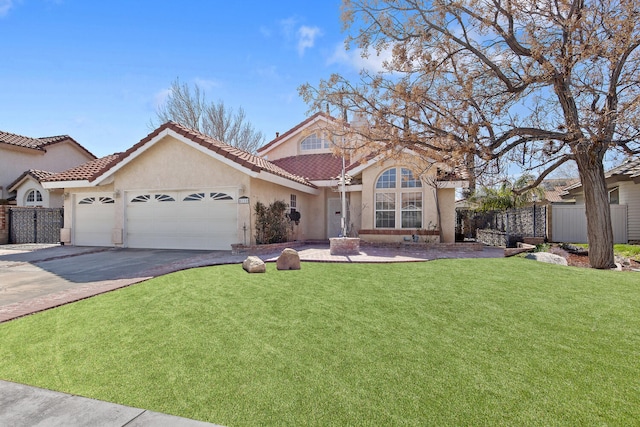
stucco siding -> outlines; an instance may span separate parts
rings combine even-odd
[[[318,203],[317,199],[321,196],[314,196],[271,183],[258,179],[252,179],[250,187],[250,217],[251,215],[250,228],[251,242],[255,244],[255,221],[254,208],[257,202],[260,202],[267,206],[275,201],[280,200],[289,205],[292,193],[296,195],[297,203],[296,211],[300,212],[301,218],[298,225],[293,225],[292,238],[295,240],[319,239],[324,238],[318,231],[319,214],[317,209]]]
[[[444,243],[455,243],[455,189],[438,189],[438,197],[440,209],[440,214],[442,231],[441,240]]]
[[[63,194],[61,190],[48,190],[43,188],[41,184],[32,178],[30,176],[26,181],[19,186],[16,191],[16,201],[18,206],[26,206],[26,202],[27,194],[32,190],[36,190],[40,192],[42,196],[42,202],[37,205],[50,208],[63,208]]]
[[[290,136],[287,140],[281,142],[267,153],[266,156],[269,160],[274,160],[304,154],[314,154],[331,152],[330,148],[324,148],[316,150],[309,150],[301,151],[301,142],[306,138],[316,132],[323,132],[317,124],[309,127],[300,132]]]
[[[443,242],[455,242],[455,189],[438,189],[437,194],[434,187],[427,184],[428,179],[423,182],[422,192],[423,196],[423,206],[422,229],[432,229],[438,228],[438,205],[439,207]],[[362,212],[361,219],[361,229],[375,229],[375,185],[380,174],[389,168],[406,166],[401,163],[386,161],[363,170],[362,177],[363,186],[361,197]],[[402,240],[405,235],[392,237],[379,237],[378,240]],[[407,235],[411,235],[411,229],[407,229]],[[397,225],[395,229],[402,229]],[[399,208],[399,201],[396,206]]]
[[[0,199],[8,197],[7,187],[20,176],[24,172],[30,169],[34,169],[55,172],[60,172],[81,164],[92,159],[86,152],[80,150],[76,146],[66,142],[65,141],[46,147],[46,152],[21,148],[8,147],[7,145],[0,146],[0,186],[2,186],[0,193]]]

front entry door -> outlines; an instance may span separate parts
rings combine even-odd
[[[328,238],[339,237],[341,230],[341,198],[329,198],[328,201],[328,211],[327,215],[328,221],[327,227],[328,233]]]

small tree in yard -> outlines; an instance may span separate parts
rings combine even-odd
[[[505,210],[524,206],[532,202],[537,198],[542,200],[544,196],[544,190],[538,187],[533,188],[523,191],[534,178],[529,175],[523,175],[513,182],[506,180],[498,187],[483,187],[478,191],[473,194],[470,200],[478,205],[477,210],[485,212],[495,210]]]
[[[255,236],[257,244],[265,244],[286,242],[290,225],[290,221],[286,215],[288,205],[283,201],[275,201],[268,206],[260,202],[256,202],[254,209],[256,217],[256,234]]]
[[[587,218],[590,264],[598,269],[614,266],[612,227],[604,171],[605,155],[612,150],[632,154],[640,152],[640,0],[343,0],[342,18],[346,29],[354,29],[346,44],[361,49],[363,56],[385,53],[387,59],[382,72],[361,71],[361,83],[354,84],[342,76],[334,75],[317,86],[303,85],[299,91],[315,111],[328,106],[340,111],[349,111],[367,119],[371,126],[349,127],[352,134],[357,132],[373,147],[418,147],[429,152],[434,160],[467,165],[476,176],[509,162],[536,176],[520,193],[538,186],[546,176],[568,162],[576,163],[584,192]]]

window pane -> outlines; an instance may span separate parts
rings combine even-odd
[[[420,211],[402,211],[402,228],[422,228],[422,220],[421,222],[422,212]]]
[[[402,210],[422,210],[422,193],[413,192],[415,193],[402,193]]]
[[[376,188],[396,188],[396,169],[394,168],[386,171],[379,177],[376,183]]]
[[[402,211],[401,216],[402,224],[402,228],[422,228],[422,193],[416,192],[412,192],[410,193],[402,193],[401,197],[402,201]]]
[[[376,228],[395,228],[395,211],[376,211]]]
[[[376,193],[376,210],[395,210],[395,193]]]
[[[327,148],[329,142],[324,140],[315,133],[310,135],[304,139],[301,143],[301,150],[311,150],[320,149],[324,147]]]
[[[401,188],[421,188],[421,181],[415,178],[411,170],[402,167],[401,172]]]
[[[610,204],[619,204],[619,188],[615,188],[615,189],[609,191],[609,198]]]

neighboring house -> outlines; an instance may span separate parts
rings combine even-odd
[[[255,204],[259,201],[267,205],[276,200],[282,200],[301,215],[298,225],[292,222],[292,237],[297,240],[325,239],[340,235],[341,202],[337,182],[344,162],[332,152],[332,142],[323,136],[323,128],[336,120],[319,112],[264,146],[253,155],[172,122],[164,124],[125,152],[95,160],[53,176],[44,181],[45,189],[63,189],[65,196],[65,225],[62,231],[63,242],[79,245],[229,250],[232,243],[255,243]],[[404,160],[379,160],[365,156],[347,159],[345,165],[351,181],[347,188],[350,233],[370,242],[402,241],[427,228],[444,242],[454,242],[455,205],[455,188],[467,185],[452,174],[437,174],[446,167],[430,163],[423,177],[414,176],[411,167],[416,158],[415,153],[407,152]]]
[[[0,131],[0,199],[9,200],[15,200],[16,205],[23,206],[62,207],[62,191],[50,193],[44,190],[40,182],[53,173],[57,173],[86,162],[96,157],[70,137],[65,135],[41,138],[33,138]]]
[[[565,189],[569,186],[579,183],[579,179],[573,178],[564,179],[560,178],[556,178],[552,179],[544,179],[540,186],[544,192],[544,198],[541,200],[536,200],[536,203],[547,205],[558,205],[575,204],[575,200],[569,197],[562,197],[565,193]]]
[[[615,243],[640,242],[640,157],[634,157],[626,160],[623,164],[608,171],[605,174],[612,214],[612,222]],[[584,236],[582,240],[586,243],[586,221],[584,213],[584,195],[581,183],[578,182],[565,188],[561,196],[564,201],[574,199],[577,208],[581,209],[581,214],[567,221],[567,226],[578,227],[583,231]]]
[[[42,181],[56,174],[55,172],[36,170],[31,169],[22,173],[13,183],[8,186],[8,192],[16,194],[15,198],[17,206],[34,207],[40,207],[61,208],[63,205],[63,196],[62,191],[58,190],[46,191],[42,186]]]

